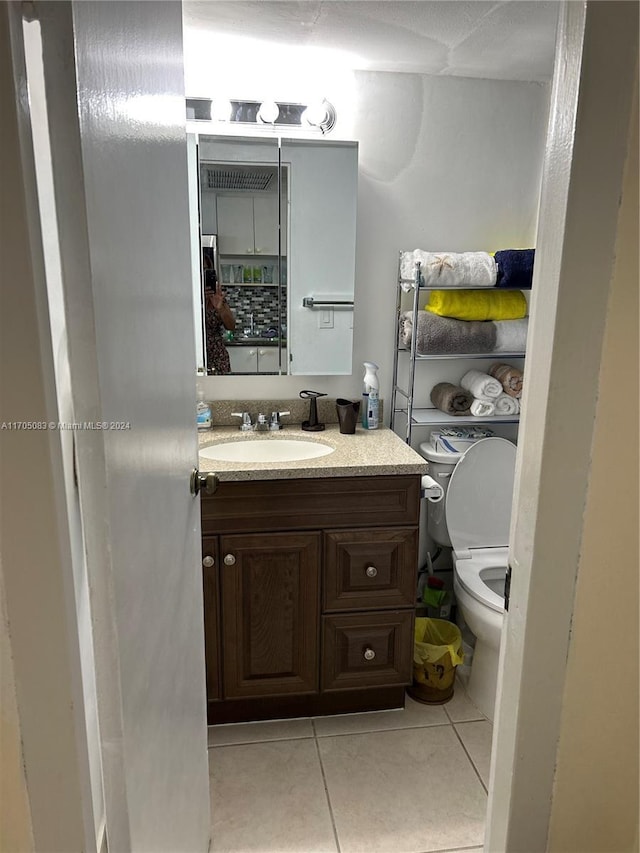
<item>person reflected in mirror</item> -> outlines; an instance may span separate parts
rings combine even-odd
[[[233,331],[236,326],[235,316],[227,302],[214,268],[205,269],[205,315],[207,366],[207,373],[212,375],[229,374],[231,371],[229,354],[224,342],[224,336],[225,330]]]

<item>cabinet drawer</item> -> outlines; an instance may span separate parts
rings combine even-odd
[[[350,528],[371,528],[383,525],[417,526],[419,521],[420,501],[420,475],[387,475],[376,477],[345,477],[310,479],[293,479],[266,481],[232,481],[220,483],[215,494],[201,498],[202,526],[203,536],[225,533],[257,533],[263,531]]]
[[[322,690],[326,692],[337,690],[362,687],[390,686],[410,683],[412,675],[413,639],[413,610],[329,616],[323,616],[323,645]]]
[[[416,598],[418,531],[414,528],[384,528],[373,530],[327,531],[324,535],[325,562],[324,611],[333,611],[413,606]]]

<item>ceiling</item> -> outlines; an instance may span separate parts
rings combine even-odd
[[[338,51],[357,70],[415,73],[510,80],[548,82],[552,77],[558,2],[515,0],[496,2],[452,0],[310,0],[281,2],[277,0],[209,0],[205,2],[184,0],[185,46],[196,30],[200,35],[200,45],[206,32],[218,36],[244,37],[277,46]],[[187,66],[190,52],[185,51]]]

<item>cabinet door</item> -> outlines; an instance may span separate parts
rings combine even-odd
[[[241,373],[253,374],[257,373],[258,356],[256,348],[243,346],[235,346],[227,348],[230,358],[231,373]]]
[[[255,250],[256,254],[278,255],[278,198],[276,194],[268,194],[261,196],[256,195],[253,200],[254,210],[254,222]]]
[[[321,544],[320,533],[279,533],[221,537],[222,641],[224,667],[223,692],[226,699],[294,694],[316,693],[319,686],[319,583]]]
[[[231,196],[219,195],[217,199],[217,208],[219,253],[227,255],[239,255],[254,254],[253,196]]]
[[[279,370],[279,351],[277,346],[270,347],[258,348],[258,373],[277,373]]]
[[[203,588],[206,674],[206,690],[208,702],[219,700],[221,696],[219,670],[219,650],[220,646],[218,613],[219,591],[218,577],[219,573],[218,544],[218,537],[203,537],[202,544]]]

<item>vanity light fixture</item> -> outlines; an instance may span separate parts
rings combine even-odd
[[[235,100],[220,102],[202,98],[186,98],[187,120],[204,121],[216,121],[256,126],[284,127],[288,130],[298,128],[302,130],[317,130],[324,134],[332,129],[336,120],[336,111],[332,104],[325,99],[305,105],[271,101],[257,101]]]

